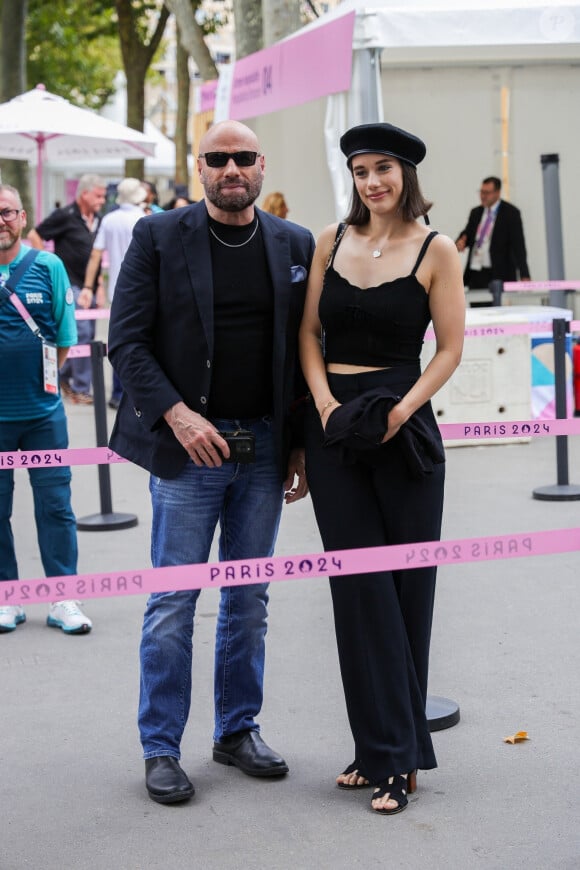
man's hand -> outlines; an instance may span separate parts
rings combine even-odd
[[[466,248],[466,243],[467,239],[466,235],[462,234],[463,235],[459,236],[455,243],[458,251],[463,252]]]
[[[175,436],[197,466],[218,467],[222,465],[222,459],[220,452],[225,458],[229,458],[230,453],[227,443],[219,434],[213,425],[204,417],[188,408],[184,402],[179,402],[164,413],[164,418],[171,428]]]
[[[93,299],[93,291],[88,287],[83,287],[80,292],[77,298],[77,303],[80,308],[87,309],[91,307]]]
[[[305,451],[301,448],[296,448],[291,451],[288,463],[288,470],[286,480],[284,481],[285,503],[288,504],[299,500],[306,496],[309,490],[306,477],[305,466]],[[298,482],[294,483],[296,478],[298,478]]]

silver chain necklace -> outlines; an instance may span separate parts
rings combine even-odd
[[[218,236],[210,225],[209,228],[210,232],[218,242],[225,246],[229,248],[238,248],[242,247],[246,245],[253,239],[257,232],[259,224],[258,222],[258,218],[256,218],[256,224],[251,234],[248,239],[241,243],[237,244],[231,244],[224,241]]]

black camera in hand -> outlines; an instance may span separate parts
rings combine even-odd
[[[223,462],[252,463],[255,461],[255,434],[249,430],[239,429],[234,431],[219,431],[220,436],[227,442],[230,451],[230,455],[228,459],[222,456]]]

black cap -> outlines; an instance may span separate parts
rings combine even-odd
[[[375,123],[356,126],[344,133],[340,140],[340,146],[349,163],[355,155],[367,153],[387,154],[414,166],[422,161],[426,153],[426,147],[423,141],[414,135],[388,123]]]

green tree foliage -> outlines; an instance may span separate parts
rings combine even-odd
[[[95,109],[102,107],[114,91],[113,81],[116,73],[122,66],[114,0],[28,0],[28,15],[26,23],[27,65],[28,88],[42,82],[49,91],[64,97],[79,106]]]
[[[27,10],[27,0],[0,0],[0,102],[5,102],[23,92],[26,88],[25,65],[25,46],[24,33]],[[31,213],[28,171],[28,162],[13,160],[0,160],[0,175],[2,183],[14,185],[20,192],[24,208]]]

